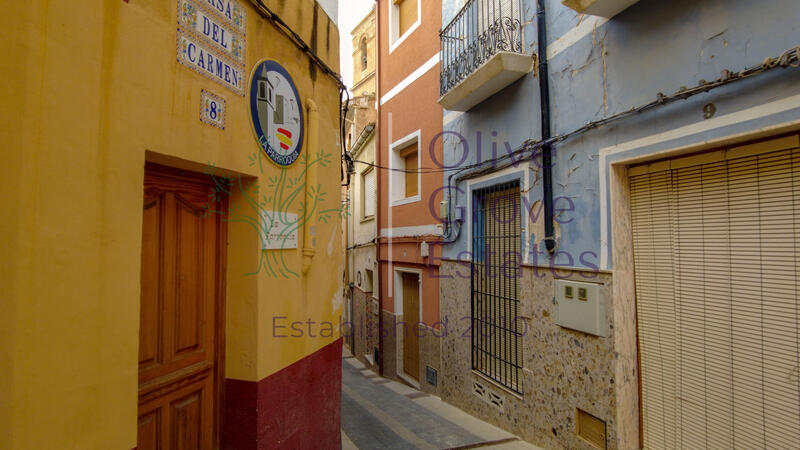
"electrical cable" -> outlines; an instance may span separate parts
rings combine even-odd
[[[750,67],[738,72],[724,71],[719,79],[711,82],[701,80],[695,88],[682,88],[669,97],[659,92],[656,99],[644,105],[621,112],[600,120],[591,122],[568,133],[558,135],[546,140],[539,141],[531,140],[525,141],[519,149],[494,160],[482,163],[492,162],[492,167],[458,176],[466,171],[483,164],[474,164],[470,167],[465,167],[448,176],[447,190],[448,207],[457,202],[458,190],[452,195],[453,177],[457,176],[456,183],[466,179],[473,178],[505,168],[533,158],[544,145],[562,142],[588,131],[605,125],[609,123],[671,103],[689,98],[735,82],[751,78],[777,68],[800,68],[800,45],[786,51],[776,58],[768,57],[759,65]],[[451,220],[446,220],[442,243],[453,243],[458,237],[458,232],[451,237]],[[511,157],[511,162],[500,167],[495,166],[497,162]],[[523,154],[519,159],[514,160],[513,156]],[[530,156],[523,156],[526,151],[532,152]]]
[[[521,155],[520,159],[514,160],[512,165],[539,155],[535,152],[547,144],[559,143],[590,130],[598,128],[620,119],[680,100],[684,100],[696,95],[708,92],[714,89],[761,74],[776,68],[800,67],[800,46],[789,50],[776,58],[768,58],[760,65],[751,67],[738,72],[724,71],[722,77],[712,82],[701,80],[699,85],[690,89],[684,87],[668,97],[659,92],[656,99],[644,105],[632,108],[599,120],[591,122],[567,133],[554,136],[548,139],[538,141],[531,139],[525,141],[514,151],[494,159],[458,167],[424,167],[414,170],[387,167],[356,159],[352,162],[384,170],[408,173],[422,173],[449,172],[459,168],[459,172],[465,170],[490,165],[499,161]],[[493,166],[487,169],[490,172],[498,169]],[[530,151],[534,154],[525,157],[524,153]]]
[[[312,61],[328,76],[335,80],[339,89],[340,106],[339,111],[341,159],[346,162],[349,157],[345,147],[344,134],[346,128],[345,124],[345,120],[349,105],[350,97],[341,75],[325,63],[308,44],[304,41],[300,35],[296,32],[274,12],[260,0],[250,0],[251,4],[259,11],[260,15],[276,25],[277,28],[293,42],[298,49],[307,54]],[[345,177],[344,169],[340,166],[340,175],[342,181]],[[349,173],[347,181],[343,186],[349,185]],[[347,100],[343,101],[343,98],[346,93]]]

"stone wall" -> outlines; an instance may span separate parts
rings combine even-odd
[[[441,364],[439,393],[442,399],[544,448],[595,449],[576,434],[576,416],[578,407],[607,423],[607,449],[617,449],[615,368],[613,304],[610,274],[558,270],[557,276],[577,281],[601,283],[606,300],[606,314],[609,332],[607,337],[601,338],[562,328],[555,324],[555,306],[553,302],[553,288],[554,274],[547,268],[524,267],[519,282],[520,314],[527,325],[523,338],[523,372],[522,395],[504,388],[471,369],[470,320],[460,320],[470,316],[470,290],[469,267],[457,262],[444,261],[440,268],[441,320],[447,319],[448,330],[441,340]],[[485,400],[488,396],[478,397],[476,388],[491,392],[501,398],[501,406]]]
[[[439,387],[441,383],[441,363],[440,350],[443,334],[443,329],[436,329],[424,324],[419,324],[419,371],[418,375],[419,389],[424,392],[435,395],[439,395]],[[400,376],[401,364],[403,356],[403,335],[404,329],[403,316],[394,314],[383,309],[384,329],[383,333],[384,339],[383,349],[384,367],[383,376],[392,379],[408,384],[407,380]],[[426,365],[437,371],[437,385],[435,386],[426,381]]]
[[[353,318],[351,331],[353,334],[354,347],[353,352],[355,357],[367,366],[377,370],[377,362],[373,360],[374,348],[378,347],[378,330],[377,315],[373,313],[376,300],[372,298],[371,293],[367,293],[356,287],[353,287]]]

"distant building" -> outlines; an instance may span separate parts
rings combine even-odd
[[[347,277],[348,285],[346,313],[351,325],[345,340],[354,356],[369,366],[374,366],[378,337],[378,301],[379,286],[377,273],[378,267],[376,256],[377,242],[377,177],[380,170],[375,167],[377,104],[375,88],[376,47],[375,8],[351,31],[354,48],[353,54],[354,76],[353,92],[355,96],[350,103],[346,121],[348,150],[354,160],[358,161],[354,166],[354,172],[350,174],[347,195],[349,202],[349,214],[347,218]]]
[[[378,346],[380,371],[384,376],[399,379],[426,392],[438,393],[437,373],[440,369],[439,340],[436,336],[440,331],[438,258],[442,247],[436,245],[442,234],[439,204],[442,198],[442,172],[436,170],[442,160],[442,108],[437,103],[439,88],[439,33],[441,26],[441,2],[437,0],[382,0],[377,3],[378,43],[378,92],[379,114],[376,165],[380,167],[378,174],[378,203],[377,216],[379,239],[378,260],[379,264],[381,341]]]
[[[351,91],[355,97],[376,93],[376,72],[377,64],[376,41],[376,21],[375,6],[371,11],[357,24],[351,32],[353,53],[353,84]]]

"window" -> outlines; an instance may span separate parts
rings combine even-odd
[[[415,143],[413,146],[407,149],[405,153],[401,155],[404,161],[405,177],[405,197],[408,198],[416,196],[419,192],[418,185],[418,155],[417,146]]]
[[[374,217],[376,206],[376,171],[371,168],[363,173],[362,174],[361,190],[362,208],[362,220]]]
[[[390,156],[392,169],[389,174],[391,191],[390,192],[391,205],[396,206],[421,200],[419,139],[421,131],[417,131],[395,142],[391,146],[392,150]]]
[[[366,292],[373,292],[373,271],[369,269],[365,269],[364,274],[365,272],[364,289],[362,289]]]
[[[367,49],[367,45],[366,38],[362,38],[360,45],[361,63],[361,70],[363,71],[367,70],[368,62]]]
[[[472,368],[505,387],[518,393],[522,393],[522,335],[525,325],[520,322],[519,311],[518,286],[521,273],[521,220],[519,183],[515,181],[473,192],[473,226],[472,230],[473,258],[471,307],[472,315]]]
[[[417,5],[417,0],[394,0],[394,2],[398,7],[398,25],[399,35],[401,36],[406,33],[417,20],[418,16]]]
[[[421,0],[392,0],[390,3],[389,13],[390,35],[390,53],[410,34],[421,24],[420,16]]]

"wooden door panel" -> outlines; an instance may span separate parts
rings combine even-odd
[[[417,381],[419,378],[419,337],[418,325],[420,321],[419,275],[403,273],[402,277],[403,285],[403,320],[406,325],[403,346],[403,368],[405,373]]]
[[[205,320],[203,306],[206,302],[204,298],[205,290],[202,284],[203,278],[203,245],[196,245],[203,242],[205,221],[202,209],[196,209],[180,196],[176,196],[176,209],[177,227],[176,246],[177,250],[176,273],[177,286],[175,290],[174,339],[174,358],[188,351],[197,350],[202,350],[201,330],[202,324]]]
[[[163,202],[162,195],[145,199],[143,218],[143,230],[141,280],[140,330],[139,363],[140,371],[157,366],[161,361],[161,324],[159,318],[159,312],[161,307],[160,282],[160,270],[162,206]]]
[[[137,441],[139,450],[150,449],[155,449],[159,448],[159,442],[161,438],[159,433],[161,428],[160,425],[161,419],[159,410],[154,410],[139,417],[138,426],[138,436]]]
[[[143,219],[139,386],[139,448],[168,450],[181,449],[206,449],[214,446],[218,412],[219,381],[222,377],[217,349],[221,349],[220,289],[221,253],[220,249],[224,242],[224,227],[218,215],[206,215],[204,205],[209,202],[212,209],[223,210],[224,205],[214,202],[212,182],[197,174],[188,174],[149,165],[145,177],[145,197]]]
[[[172,448],[178,450],[193,450],[199,448],[201,434],[203,429],[202,412],[202,392],[198,391],[190,394],[171,403],[170,407],[172,427],[171,428],[172,433],[171,440]]]

